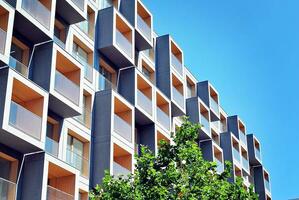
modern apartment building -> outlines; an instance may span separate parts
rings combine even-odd
[[[215,87],[208,81],[198,81],[184,65],[184,54],[178,43],[169,35],[157,35],[154,31],[152,14],[140,0],[0,0],[0,199],[37,200],[54,200],[58,199],[71,200],[87,200],[89,189],[100,183],[106,169],[115,175],[130,173],[134,171],[134,154],[138,154],[140,145],[146,145],[157,154],[159,141],[163,139],[171,143],[170,135],[182,122],[180,116],[187,115],[191,121],[202,124],[199,143],[205,159],[216,162],[219,174],[224,170],[224,160],[233,162],[232,182],[238,176],[244,178],[244,188],[252,184],[262,200],[271,200],[270,175],[262,164],[261,153],[261,145],[255,135],[247,134],[245,123],[237,116],[230,116],[220,107],[220,96]]]

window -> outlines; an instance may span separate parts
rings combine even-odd
[[[74,56],[81,64],[86,65],[84,64],[88,63],[88,53],[83,49],[76,43],[74,41],[73,50],[73,54]]]
[[[76,138],[70,135],[68,135],[67,142],[67,162],[69,163],[76,168],[82,171],[83,169],[83,164],[82,160],[83,156],[84,143],[79,140]]]

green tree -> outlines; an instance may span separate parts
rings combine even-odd
[[[231,170],[232,166],[229,162],[225,162],[226,168],[222,174],[216,173],[216,163],[207,161],[203,159],[201,151],[198,145],[198,132],[200,125],[189,122],[185,117],[182,126],[178,128],[175,135],[172,134],[173,144],[170,144],[164,141],[160,141],[158,155],[156,156],[146,147],[141,147],[141,155],[136,157],[137,162],[134,174],[124,177],[125,176],[113,177],[107,171],[101,185],[98,185],[90,192],[91,200],[154,200],[194,200],[198,199],[207,200],[224,200],[228,199],[233,200],[257,200],[258,198],[251,186],[248,192],[243,186],[243,182],[241,178],[237,179],[235,183],[228,182],[228,179],[231,175]]]

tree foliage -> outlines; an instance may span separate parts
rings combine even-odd
[[[137,161],[134,174],[124,177],[125,176],[113,177],[107,171],[101,185],[97,185],[90,193],[91,200],[154,200],[194,200],[198,199],[207,200],[227,200],[257,200],[258,198],[251,186],[248,191],[244,188],[242,179],[238,178],[235,183],[228,182],[231,172],[232,165],[228,162],[225,163],[226,167],[222,174],[219,174],[215,171],[217,166],[215,162],[210,162],[203,159],[201,151],[198,145],[198,132],[200,125],[189,122],[185,117],[184,122],[180,128],[171,136],[174,142],[170,144],[164,141],[160,141],[158,155],[156,156],[147,148],[143,146],[141,149],[141,155],[136,157]]]

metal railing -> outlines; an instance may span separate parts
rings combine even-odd
[[[269,181],[265,179],[264,178],[265,185],[265,189],[270,192],[271,192],[270,185]]]
[[[243,131],[239,130],[239,137],[240,141],[243,145],[247,146],[247,139],[246,135]]]
[[[218,173],[222,173],[224,170],[224,165],[221,161],[216,158],[215,159],[217,165],[216,169]]]
[[[74,52],[72,54],[75,59],[81,63],[84,67],[84,75],[85,79],[86,79],[90,82],[94,81],[93,80],[93,68],[88,62],[88,61],[76,52],[72,51]]]
[[[5,52],[6,37],[6,31],[5,31],[0,28],[0,53],[4,54]]]
[[[88,159],[79,154],[72,150],[68,147],[67,149],[66,147],[66,162],[70,165],[79,170],[82,176],[87,177],[88,177],[89,161]]]
[[[132,128],[130,124],[116,114],[114,114],[114,131],[119,135],[125,139],[130,142],[132,142]]]
[[[152,100],[150,99],[143,93],[138,89],[137,90],[137,104],[147,112],[148,114],[152,115]]]
[[[116,30],[116,44],[121,48],[123,52],[127,54],[131,59],[132,57],[132,45],[130,41],[117,29]]]
[[[172,87],[172,93],[174,101],[182,108],[184,108],[184,102],[185,104],[184,97],[173,85]]]
[[[204,129],[209,136],[210,134],[210,124],[208,120],[209,119],[206,119],[201,113],[200,117],[201,115],[200,124],[202,125],[202,129]]]
[[[238,151],[233,147],[232,146],[233,157],[237,162],[241,163],[240,156],[240,152]]]
[[[16,196],[16,184],[10,181],[0,177],[0,199],[3,200],[14,200]]]
[[[46,143],[45,148],[46,152],[56,157],[58,157],[59,147],[59,143],[51,138],[47,137],[46,138]]]
[[[165,128],[167,129],[165,130],[170,130],[170,117],[162,110],[157,106],[156,113],[157,111],[156,115],[157,113],[157,121]]]
[[[137,14],[137,25],[138,29],[142,32],[147,39],[151,41],[152,40],[151,37],[151,28],[144,20],[141,16]]]
[[[45,27],[48,29],[50,28],[51,13],[49,9],[44,6],[39,0],[22,0],[22,8],[30,15],[38,21]]]
[[[9,62],[9,67],[13,69],[22,75],[26,78],[28,77],[28,67],[11,56],[10,55]]]
[[[10,113],[9,120],[9,124],[13,126],[23,132],[37,139],[40,139],[41,135],[42,120],[41,117],[35,114],[29,110],[20,105],[13,101],[11,101]]]
[[[255,156],[259,159],[257,160],[262,161],[261,158],[261,154],[259,149],[255,148],[254,147],[255,151],[254,149],[255,153]]]
[[[84,11],[84,0],[72,0],[73,3],[78,7],[80,7],[78,8],[82,11]]]
[[[180,75],[183,75],[183,66],[181,61],[179,61],[179,60],[172,52],[171,55],[171,64]]]
[[[47,200],[74,200],[74,196],[58,189],[48,185],[47,188]]]
[[[125,176],[131,174],[131,171],[127,169],[119,164],[115,162],[113,162],[113,175],[116,176],[123,175]]]
[[[218,116],[219,114],[219,106],[217,102],[211,97],[210,98],[210,107]]]
[[[80,90],[79,86],[63,75],[63,74],[56,70],[55,75],[55,90],[77,105],[79,105],[80,91]]]
[[[249,161],[245,158],[242,156],[242,164],[243,168],[247,170],[248,172],[249,170]]]

